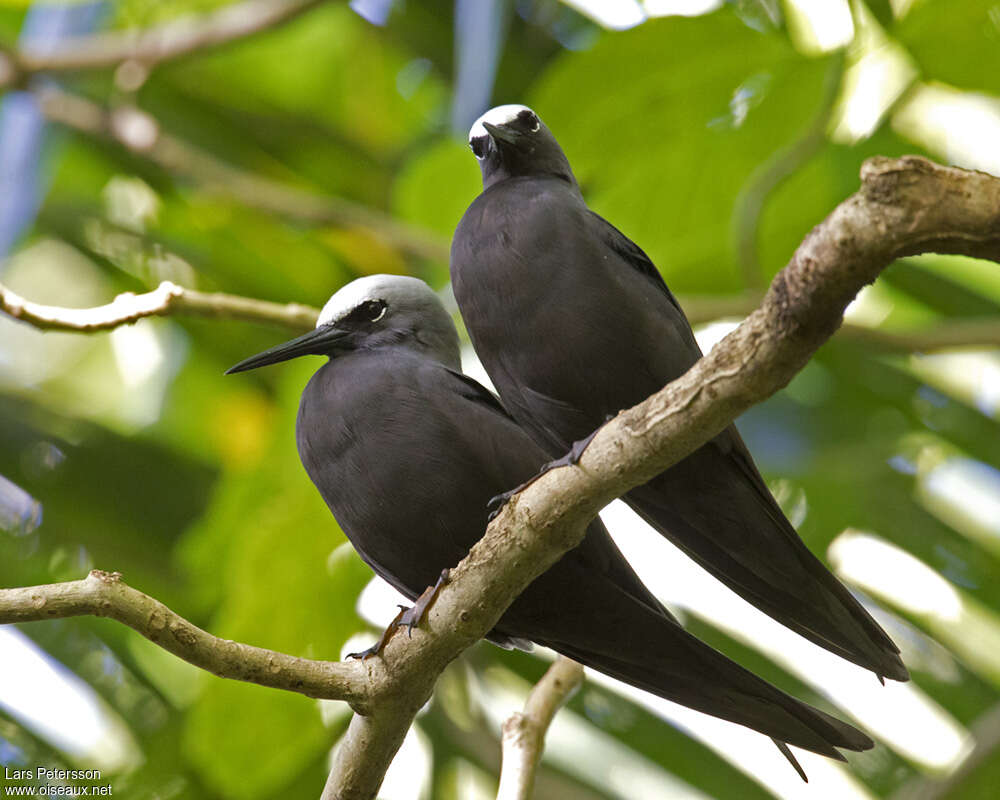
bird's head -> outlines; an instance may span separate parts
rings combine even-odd
[[[502,105],[489,110],[474,122],[469,134],[469,146],[479,161],[483,178],[484,189],[507,178],[522,176],[556,176],[575,186],[576,182],[568,161],[556,139],[534,111],[524,105]]]
[[[227,374],[245,371],[306,355],[323,355],[333,358],[344,353],[357,350],[371,350],[385,346],[399,345],[416,350],[454,369],[460,369],[458,336],[452,321],[440,300],[425,282],[413,277],[389,275],[372,275],[355,280],[339,289],[322,308],[315,330],[246,359],[227,370]]]

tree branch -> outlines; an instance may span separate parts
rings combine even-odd
[[[505,721],[502,727],[502,763],[497,800],[529,800],[534,784],[535,774],[543,752],[545,735],[556,713],[572,696],[583,683],[584,674],[582,665],[561,655],[529,693],[523,712],[515,713]]]
[[[429,697],[438,675],[451,660],[490,630],[513,599],[583,537],[586,525],[608,502],[666,469],[719,433],[741,413],[783,387],[840,325],[843,311],[859,290],[896,258],[923,252],[960,254],[1000,261],[1000,179],[981,173],[939,166],[920,157],[870,159],[862,168],[862,186],[807,236],[786,268],[775,278],[760,307],[680,378],[640,404],[619,414],[597,432],[577,465],[550,470],[513,498],[439,591],[420,628],[409,637],[391,637],[380,658],[368,659],[357,668],[366,673],[368,690],[355,707],[367,714],[355,716],[339,748],[323,797],[340,800],[375,797],[389,763],[417,711]]]
[[[295,303],[283,304],[220,293],[204,293],[178,286],[165,280],[154,290],[143,294],[123,293],[107,305],[82,309],[64,308],[39,304],[26,300],[0,283],[0,310],[15,318],[42,330],[55,330],[88,333],[107,330],[151,316],[165,316],[177,313],[217,318],[279,324],[304,331],[314,327],[319,313],[315,308]]]
[[[86,615],[109,617],[129,626],[151,641],[182,659],[218,676],[301,693],[311,697],[345,701],[364,709],[368,688],[363,669],[355,662],[329,662],[304,659],[215,637],[182,618],[158,601],[125,584],[117,573],[94,570],[83,580],[23,588],[0,589],[0,624],[17,623]]]
[[[436,235],[397,220],[385,213],[338,197],[323,195],[260,176],[233,166],[196,146],[164,132],[156,119],[147,113],[132,106],[122,106],[110,111],[96,103],[48,84],[35,92],[40,108],[47,119],[94,137],[109,139],[170,173],[193,181],[206,191],[236,200],[246,207],[313,224],[334,224],[368,229],[384,242],[409,255],[439,261],[448,261],[450,244]]]
[[[323,0],[245,0],[202,15],[188,15],[145,30],[112,31],[63,40],[55,52],[33,52],[29,50],[6,54],[7,71],[0,70],[0,89],[33,74],[116,67],[126,61],[137,62],[147,67],[220,46],[278,26],[317,6]]]
[[[481,714],[477,714],[470,727],[460,726],[445,714],[424,714],[421,720],[422,729],[435,741],[443,740],[451,750],[465,758],[485,772],[499,775],[501,767],[499,731],[495,734],[486,728],[486,723]],[[539,766],[535,779],[537,798],[572,798],[576,800],[611,800],[606,793],[586,782],[585,778],[575,777],[548,767],[543,761]]]

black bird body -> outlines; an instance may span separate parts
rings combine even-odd
[[[609,416],[638,403],[686,371],[702,356],[686,317],[647,255],[616,228],[588,209],[556,141],[541,123],[531,132],[514,117],[507,129],[490,125],[490,141],[478,143],[485,188],[460,221],[452,244],[451,271],[455,296],[477,353],[511,414],[553,458],[596,430]],[[904,681],[908,676],[895,645],[851,594],[806,547],[771,495],[735,427],[731,426],[686,459],[623,497],[644,519],[725,584],[778,621],[824,647],[881,675]],[[514,169],[503,166],[505,157],[517,150]]]
[[[413,601],[447,567],[457,564],[481,536],[488,522],[487,500],[511,481],[524,481],[536,472],[545,456],[483,386],[442,364],[399,347],[350,352],[332,360],[318,370],[303,392],[296,429],[299,453],[307,472],[359,554],[374,571]],[[669,616],[632,571],[600,523],[595,522],[573,558],[587,574],[612,582],[624,595],[662,617]],[[517,601],[492,638],[505,645],[541,632],[545,605],[527,599]]]
[[[477,353],[511,413],[551,455],[563,454],[573,442],[590,434],[612,413],[635,404],[663,386],[666,381],[679,376],[701,356],[692,333],[658,276],[632,269],[617,269],[621,259],[613,237],[622,235],[587,208],[578,192],[560,179],[520,177],[491,186],[473,202],[460,223],[452,247],[453,287]],[[639,349],[645,340],[663,343],[649,358]],[[614,370],[616,380],[598,379],[604,370]],[[574,243],[571,257],[564,247],[566,241]]]
[[[442,572],[462,559],[486,528],[488,498],[534,475],[546,456],[484,387],[457,371],[457,337],[443,308],[425,286],[438,308],[421,312],[423,320],[392,309],[406,300],[391,299],[380,308],[367,298],[357,307],[365,313],[346,313],[320,325],[315,332],[236,365],[236,372],[307,353],[330,355],[330,361],[317,371],[303,393],[297,424],[298,447],[305,468],[353,545],[373,570],[412,600]],[[840,759],[836,746],[859,751],[873,746],[869,738],[850,726],[781,692],[684,631],[642,584],[617,549],[599,520],[593,521],[583,542],[530,585],[503,615],[489,638],[505,646],[534,641],[660,696],[749,727],[785,742]],[[439,334],[446,322],[455,344],[430,336],[427,315],[435,314]],[[388,282],[415,280],[395,277]]]

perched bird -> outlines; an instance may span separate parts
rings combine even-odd
[[[637,245],[587,207],[568,161],[554,136],[530,108],[509,104],[488,111],[471,127],[469,144],[481,167],[484,189],[460,220],[451,247],[451,273],[455,297],[476,351],[511,415],[551,457],[580,452],[580,444],[611,416],[638,403],[689,369],[702,356],[688,321],[653,263]],[[768,489],[735,427],[731,425],[703,447],[623,498],[645,520],[726,585],[773,618],[821,646],[884,677],[908,680],[898,648],[852,595],[805,546]]]
[[[486,530],[488,498],[534,475],[546,456],[486,389],[460,372],[458,337],[450,317],[430,287],[415,278],[379,275],[358,279],[337,291],[323,309],[316,330],[245,360],[228,371],[239,372],[308,354],[328,356],[303,391],[297,422],[297,447],[306,470],[360,556],[381,576],[412,600],[446,568],[457,564]],[[785,694],[686,632],[641,583],[597,519],[582,542],[528,587],[504,614],[488,638],[506,647],[538,643],[644,690],[767,734],[802,773],[785,743],[843,760],[836,747],[864,751],[874,743],[860,731]]]

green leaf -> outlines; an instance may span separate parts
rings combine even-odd
[[[907,48],[922,71],[924,80],[944,82],[962,88],[1000,94],[1000,12],[995,0],[923,0],[897,26],[894,33]]]
[[[891,0],[865,0],[865,4],[879,24],[883,28],[887,30],[891,28],[895,22],[895,17]]]
[[[956,317],[975,317],[994,316],[1000,314],[1000,300],[994,279],[978,277],[983,269],[996,273],[995,267],[987,262],[982,262],[975,266],[975,260],[948,256],[926,255],[918,258],[903,258],[883,273],[881,280],[910,294],[940,312]],[[956,266],[954,274],[950,268]]]
[[[751,31],[728,9],[698,18],[663,18],[628,31],[606,36],[590,51],[560,56],[532,93],[531,102],[564,147],[590,205],[647,251],[675,291],[714,292],[738,290],[742,284],[736,262],[731,216],[739,194],[759,165],[778,149],[799,137],[818,111],[828,59],[809,59],[794,51],[783,34]],[[581,87],[586,87],[586,100],[581,100]]]
[[[813,157],[778,186],[766,200],[759,221],[757,241],[760,260],[765,274],[770,276],[786,265],[805,235],[828,215],[835,206],[859,189],[861,166],[864,160],[875,155],[896,156],[919,153],[919,149],[901,139],[884,126],[869,138],[852,145],[825,143]]]
[[[442,82],[431,72],[400,89],[401,74],[414,57],[392,46],[378,31],[346,6],[326,5],[266,35],[250,39],[191,62],[171,67],[177,79],[182,79],[188,92],[212,103],[253,113],[269,113],[275,109],[327,124],[371,152],[383,154],[398,152],[415,134],[435,124],[444,99]]]
[[[481,177],[476,160],[464,142],[446,139],[423,151],[401,170],[394,186],[393,195],[393,210],[402,218],[450,238],[468,206],[482,188]]]

